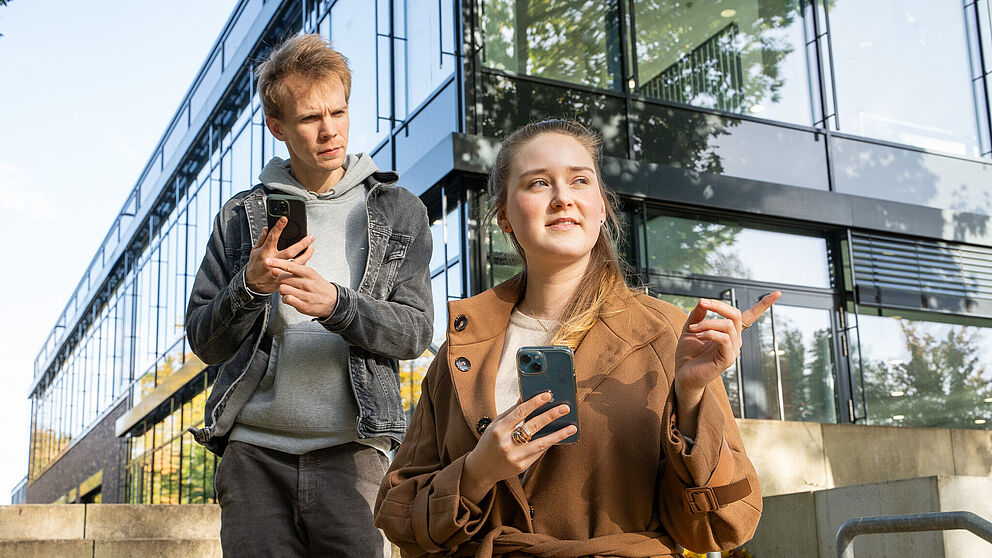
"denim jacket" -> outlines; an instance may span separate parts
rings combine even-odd
[[[376,172],[366,178],[369,248],[366,268],[357,291],[337,284],[338,300],[332,315],[318,322],[332,332],[341,335],[349,345],[349,374],[359,411],[356,428],[361,438],[387,436],[397,444],[402,440],[407,425],[399,388],[397,360],[420,357],[432,337],[433,310],[428,267],[431,255],[431,238],[425,206],[413,193],[394,185],[399,176],[394,172]],[[272,340],[265,334],[271,309],[270,296],[255,297],[246,290],[243,275],[252,248],[265,226],[265,188],[260,185],[232,197],[218,213],[205,254],[195,280],[186,314],[186,334],[192,350],[204,363],[217,366],[216,378],[205,405],[204,427],[190,429],[198,443],[221,456],[235,419],[266,373]]]

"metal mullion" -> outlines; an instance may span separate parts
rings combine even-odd
[[[845,337],[843,341],[846,345],[847,359],[849,368],[848,372],[851,395],[848,408],[850,422],[855,423],[860,419],[866,419],[868,414],[864,383],[863,365],[859,315],[860,296],[858,288],[857,276],[853,256],[853,238],[851,229],[846,230],[847,237],[849,264],[851,276],[851,287],[854,320],[855,324],[853,328],[857,336],[858,364],[858,372],[861,380],[858,391],[862,400],[863,417],[857,417],[853,403],[853,399],[855,395],[853,366],[853,361],[851,353],[850,332],[851,328],[850,319],[846,320]]]
[[[979,138],[989,138],[990,144],[985,146],[984,156],[992,155],[992,106],[989,105],[989,101],[992,97],[992,85],[990,81],[992,77],[986,71],[986,58],[992,55],[992,53],[985,52],[982,36],[982,17],[977,2],[973,1],[966,5],[965,10],[970,11],[976,35],[974,39],[977,49],[978,61],[977,76],[974,81],[981,80],[981,88],[985,94],[982,99],[976,99],[976,103],[984,104],[984,117],[986,129],[983,135],[979,129]],[[985,25],[991,25],[992,21],[986,21]]]
[[[621,90],[624,94],[627,147],[627,156],[628,160],[634,160],[634,138],[631,125],[632,105],[630,83],[633,75],[631,67],[635,64],[630,58],[628,39],[629,38],[626,22],[626,9],[630,5],[622,0],[617,0],[617,17],[619,21],[618,29],[620,49]]]
[[[834,73],[834,64],[832,48],[832,36],[830,30],[828,5],[824,2],[823,8],[824,18],[824,26],[823,33],[819,34],[818,28],[818,37],[825,36],[827,41],[826,48],[829,73],[832,97],[834,126],[838,130],[840,129],[839,122],[839,114],[836,84],[836,77]]]

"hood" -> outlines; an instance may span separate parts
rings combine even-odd
[[[311,192],[298,182],[291,172],[291,165],[290,160],[274,157],[265,165],[259,176],[260,181],[268,188],[281,192],[300,196],[306,199],[332,199],[343,195],[362,183],[369,176],[379,170],[371,157],[364,153],[358,155],[347,155],[344,164],[345,174],[337,184],[329,191],[319,195]]]

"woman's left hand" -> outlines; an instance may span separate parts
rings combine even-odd
[[[741,347],[741,336],[744,324],[751,325],[782,296],[782,292],[776,291],[765,296],[756,304],[743,312],[722,301],[702,298],[689,315],[681,333],[676,349],[676,367],[674,387],[678,401],[680,419],[684,411],[694,416],[706,385],[718,377],[735,362]],[[681,425],[684,434],[691,436],[695,434],[695,421]],[[727,319],[705,319],[708,310],[720,315]]]

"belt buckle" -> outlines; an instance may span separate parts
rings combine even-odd
[[[715,494],[711,487],[697,487],[695,488],[689,488],[685,489],[685,499],[689,509],[692,514],[705,513],[719,509],[719,504]]]

